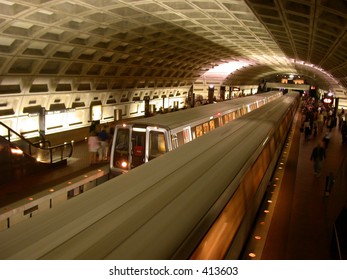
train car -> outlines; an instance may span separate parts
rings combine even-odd
[[[86,259],[90,260],[109,259],[238,259],[241,253],[284,144],[299,102],[298,95],[288,94],[230,123],[177,149],[111,180],[59,206],[23,222],[5,231],[0,232],[0,259]]]
[[[208,105],[194,108],[170,114],[158,115],[149,118],[132,121],[116,126],[112,144],[110,162],[110,169],[113,174],[117,175],[128,171],[161,155],[195,139],[257,108],[281,96],[283,92],[277,91],[270,92]]]

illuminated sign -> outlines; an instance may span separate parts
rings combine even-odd
[[[92,121],[97,121],[101,120],[102,116],[102,105],[95,105],[91,107],[92,115]]]
[[[325,98],[324,97],[323,102],[328,104],[332,103],[332,99],[330,98]]]

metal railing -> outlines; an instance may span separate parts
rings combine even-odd
[[[63,144],[51,146],[49,141],[45,140],[34,142],[30,141],[0,121],[0,126],[2,126],[2,130],[6,132],[1,136],[11,143],[11,153],[17,154],[23,153],[32,157],[38,162],[49,164],[60,162],[72,156],[73,150],[73,142],[66,142]],[[14,134],[18,140],[11,142],[11,138]]]

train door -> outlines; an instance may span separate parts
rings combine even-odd
[[[126,170],[130,169],[130,164],[129,166],[130,158],[130,147],[131,127],[129,126],[126,126],[122,127],[116,127],[114,137],[111,154],[111,160],[110,164],[111,166],[111,170]]]
[[[133,128],[132,133],[131,139],[132,147],[131,158],[132,156],[131,164],[131,168],[132,168],[136,167],[145,163],[145,150],[146,144],[145,146],[146,140],[146,129],[144,128]]]
[[[145,158],[146,156],[145,162],[149,161],[169,151],[168,131],[166,129],[154,127],[147,127],[146,136],[146,153]]]

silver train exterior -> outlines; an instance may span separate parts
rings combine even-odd
[[[59,206],[34,217],[0,233],[0,259],[169,259],[238,259],[243,247],[285,141],[299,102],[299,95],[288,94],[260,108],[177,149],[111,180]]]
[[[141,119],[125,122],[116,126],[112,143],[110,162],[110,170],[115,175],[120,174],[149,161],[161,155],[195,139],[257,108],[281,96],[283,92],[277,91],[269,92],[231,100],[205,106],[201,106],[176,112],[172,114],[160,114],[149,118]]]

